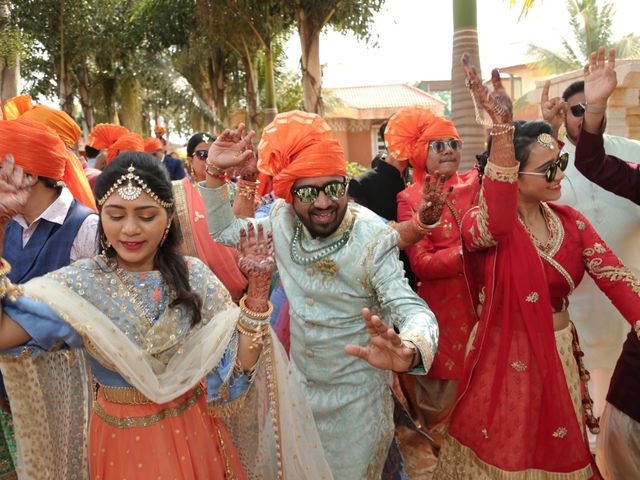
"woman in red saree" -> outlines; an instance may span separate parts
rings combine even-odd
[[[212,239],[209,233],[205,216],[206,208],[195,183],[205,180],[205,164],[210,146],[216,138],[207,133],[196,133],[190,139],[187,146],[187,155],[190,159],[191,165],[191,178],[187,177],[183,179],[172,182],[173,190],[176,201],[176,211],[180,226],[181,240],[181,253],[185,255],[194,256],[203,261],[214,273],[230,293],[234,302],[238,302],[247,286],[247,281],[240,271],[235,260],[234,249],[219,244]]]
[[[581,355],[573,327],[567,314],[568,296],[587,271],[629,322],[635,321],[640,307],[640,282],[607,247],[585,218],[573,208],[546,203],[559,198],[565,163],[548,124],[541,122],[530,122],[513,126],[510,100],[501,84],[497,70],[492,71],[493,93],[487,92],[465,55],[463,61],[472,93],[493,119],[493,145],[485,173],[478,207],[470,210],[463,220],[462,236],[465,249],[465,266],[473,296],[480,314],[477,330],[472,336],[456,403],[435,476],[440,479],[599,479],[586,439],[585,419],[592,431],[597,431],[597,422],[590,414],[590,400],[581,381],[589,378],[579,361]]]

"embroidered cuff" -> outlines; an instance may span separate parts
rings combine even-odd
[[[490,180],[509,183],[513,183],[517,181],[519,169],[519,164],[509,167],[500,166],[493,163],[489,161],[486,166],[484,172],[484,176]]]
[[[420,353],[421,361],[416,367],[408,371],[407,373],[421,375],[426,374],[432,365],[436,349],[437,343],[433,343],[428,337],[426,337],[421,333],[415,330],[400,332],[400,338],[414,344]]]

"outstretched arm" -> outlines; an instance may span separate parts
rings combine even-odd
[[[498,71],[494,68],[491,80],[494,91],[489,92],[477,75],[475,68],[470,62],[469,57],[465,54],[462,61],[470,91],[476,102],[482,105],[493,121],[491,134],[493,138],[489,160],[485,169],[478,207],[470,210],[463,220],[463,240],[466,248],[473,251],[493,247],[512,231],[517,220],[517,180],[519,165],[516,160],[513,142],[512,107],[511,101],[502,85]]]
[[[605,63],[605,48],[600,48],[597,53],[593,52],[590,57],[589,63],[584,66],[585,98],[587,104],[583,124],[583,129],[580,135],[576,149],[575,163],[576,167],[585,177],[607,190],[629,199],[640,205],[640,171],[637,164],[628,163],[616,157],[606,155],[603,142],[603,124],[608,100],[617,85],[617,76],[615,70],[615,50],[611,49]]]
[[[210,234],[217,242],[231,246],[236,246],[240,240],[239,233],[241,229],[247,229],[250,223],[256,228],[261,223],[265,231],[270,230],[270,223],[268,219],[257,220],[252,218],[237,219],[229,202],[230,198],[228,187],[225,180],[227,171],[243,171],[255,158],[251,145],[253,132],[244,135],[244,125],[241,124],[237,130],[225,130],[210,147],[206,169],[207,177],[204,186],[200,185],[199,189],[206,206],[206,216]],[[238,213],[245,215],[249,209],[253,211],[253,206],[249,207],[245,203],[253,201],[247,197],[237,200],[245,204],[238,207]]]

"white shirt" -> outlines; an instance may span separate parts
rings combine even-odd
[[[636,273],[640,273],[640,207],[628,200],[605,190],[591,182],[575,168],[575,145],[567,142],[562,150],[569,153],[569,163],[564,173],[567,178],[562,181],[562,197],[558,203],[570,205],[584,214],[604,241],[621,260],[628,267]],[[585,366],[589,369],[604,368],[613,369],[620,354],[624,340],[629,331],[629,325],[587,274],[570,297],[569,313],[577,328],[582,348],[585,352]],[[604,135],[604,144],[605,152],[627,161],[640,163],[640,142],[620,137]]]
[[[62,225],[68,213],[72,203],[73,197],[71,193],[67,188],[63,188],[57,199],[29,225],[23,216],[19,214],[12,218],[23,228],[22,239],[23,248],[25,247],[38,226],[41,219]],[[70,253],[70,258],[71,262],[75,261],[82,258],[89,258],[97,255],[97,244],[96,239],[99,216],[95,214],[91,214],[85,219],[80,228],[72,245]]]

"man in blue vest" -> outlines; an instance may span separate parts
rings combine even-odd
[[[56,131],[38,122],[21,118],[17,120],[0,122],[0,159],[4,160],[6,155],[12,155],[16,165],[37,179],[31,190],[29,199],[22,211],[9,222],[4,237],[4,258],[13,266],[9,277],[13,283],[23,283],[34,277],[40,276],[67,265],[78,259],[94,256],[97,252],[96,244],[98,217],[95,213],[92,194],[79,161],[67,148]],[[79,199],[89,205],[82,204]]]

